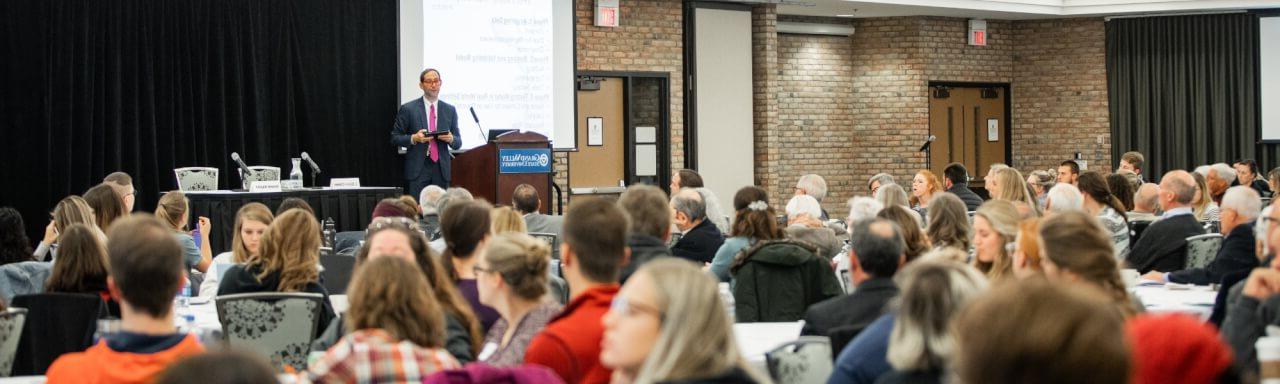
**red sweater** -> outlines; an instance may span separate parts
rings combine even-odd
[[[603,331],[602,320],[619,289],[618,285],[612,284],[589,289],[571,301],[561,314],[552,319],[543,331],[533,338],[525,353],[525,363],[542,365],[551,368],[567,383],[609,383],[612,371],[601,365],[599,361]]]

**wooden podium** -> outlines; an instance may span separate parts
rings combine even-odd
[[[466,188],[477,198],[482,198],[496,205],[511,205],[514,188],[521,184],[529,184],[536,189],[542,202],[542,213],[550,214],[552,207],[551,182],[554,168],[550,141],[547,137],[533,132],[509,132],[498,137],[486,144],[458,154],[452,161],[452,177],[451,186]]]

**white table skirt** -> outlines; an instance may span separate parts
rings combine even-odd
[[[1208,286],[1151,285],[1134,287],[1130,290],[1143,302],[1148,313],[1178,313],[1192,315],[1206,322],[1211,314],[1217,293]]]

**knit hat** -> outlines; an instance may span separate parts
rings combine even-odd
[[[1142,315],[1129,320],[1126,326],[1127,335],[1132,348],[1134,384],[1147,384],[1208,383],[1217,381],[1229,367],[1233,359],[1230,349],[1220,340],[1217,330],[1193,317],[1182,315]]]
[[[385,202],[379,202],[375,207],[372,214],[372,218],[375,219],[382,217],[410,217],[410,215],[403,211],[400,207],[393,203],[384,201]]]

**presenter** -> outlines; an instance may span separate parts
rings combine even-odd
[[[424,96],[404,104],[399,108],[391,135],[391,144],[408,148],[405,158],[405,177],[408,182],[410,196],[419,196],[420,191],[428,185],[436,185],[442,188],[448,188],[451,180],[451,149],[460,149],[462,144],[459,132],[457,115],[455,107],[438,99],[442,83],[439,71],[432,69],[426,69],[421,73],[419,87],[424,91]]]

